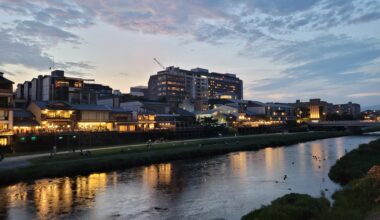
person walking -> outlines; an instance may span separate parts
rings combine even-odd
[[[54,144],[53,149],[53,156],[56,156],[57,150],[56,146]]]

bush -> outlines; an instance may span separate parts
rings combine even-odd
[[[260,209],[254,211],[250,213],[242,218],[244,220],[265,220],[269,219],[284,220],[301,220],[314,219],[322,213],[327,211],[330,207],[329,201],[325,198],[314,198],[308,195],[303,194],[299,194],[291,193],[293,194],[288,194],[280,198],[273,201],[270,206],[265,206]]]
[[[329,176],[332,180],[341,184],[346,184],[352,180],[360,178],[364,176],[371,167],[377,164],[380,164],[380,139],[366,144],[360,145],[359,148],[352,151],[347,154],[339,160],[337,162],[335,165],[333,165],[329,173]]]

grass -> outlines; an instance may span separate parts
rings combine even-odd
[[[325,197],[316,198],[303,194],[288,194],[275,200],[269,205],[253,211],[250,213],[242,217],[243,220],[307,220],[361,220],[374,213],[379,213],[380,209],[380,204],[374,201],[378,198],[380,198],[380,181],[367,176],[354,181],[337,192],[333,196],[334,202],[332,206],[330,206],[328,201]]]
[[[291,220],[302,220],[313,219],[321,213],[330,208],[330,202],[325,198],[314,198],[308,195],[302,194],[298,194],[292,193],[284,196],[273,201],[270,206],[265,206],[246,215],[242,217],[242,220],[268,220],[272,219]]]
[[[90,156],[82,156],[71,153],[59,155],[52,159],[47,157],[32,159],[30,166],[9,170],[0,170],[0,184],[4,185],[22,181],[28,181],[48,177],[55,177],[88,174],[94,172],[102,172],[122,169],[135,166],[184,159],[221,154],[234,151],[249,150],[257,150],[269,146],[282,146],[320,139],[347,135],[350,133],[340,132],[309,132],[311,133],[281,134],[255,135],[215,139],[209,139],[190,141],[179,141],[170,143],[154,144],[149,150],[146,146],[140,147],[130,147],[93,151]]]
[[[350,152],[339,160],[337,162],[335,165],[333,165],[329,173],[330,179],[341,184],[346,184],[351,181],[358,178],[365,176],[367,172],[373,165],[380,164],[380,138],[367,144],[362,144],[356,149]]]
[[[361,145],[358,149],[351,152],[341,158],[332,168],[329,175],[335,180],[346,185],[340,190],[333,194],[334,202],[332,206],[328,206],[324,197],[318,198],[313,198],[307,195],[301,194],[289,194],[275,200],[269,205],[256,210],[241,218],[247,220],[274,219],[279,220],[296,219],[331,220],[329,219],[340,220],[356,220],[365,219],[374,214],[376,220],[380,215],[380,168],[373,174],[367,174],[368,170],[375,165],[380,164],[380,139]]]

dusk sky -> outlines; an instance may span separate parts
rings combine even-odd
[[[155,56],[164,66],[178,66],[185,69],[200,67],[216,72],[227,73],[236,73],[244,82],[244,98],[261,101],[278,101],[285,102],[319,97],[329,102],[342,103],[349,101],[357,102],[365,106],[380,104],[380,0],[271,0],[230,1],[224,0],[131,0],[84,0],[72,1],[50,0],[0,0],[0,71],[4,72],[6,77],[17,83],[29,80],[40,74],[49,74],[49,67],[55,63],[55,68],[65,70],[68,76],[74,76],[95,79],[97,83],[107,84],[128,93],[130,86],[146,85],[150,75],[162,69],[152,60]]]

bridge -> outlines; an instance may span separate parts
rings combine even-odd
[[[311,122],[307,123],[311,126],[318,127],[356,127],[360,128],[371,127],[380,127],[380,122],[378,121],[367,121],[369,120],[364,121],[360,120],[355,120],[357,121],[325,121],[315,122]]]

